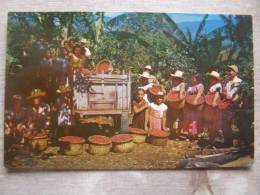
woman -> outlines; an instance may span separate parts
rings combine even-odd
[[[214,145],[216,134],[220,127],[220,112],[217,106],[217,101],[220,96],[220,93],[222,93],[222,86],[220,82],[221,79],[219,73],[215,71],[211,71],[211,72],[207,74],[209,80],[210,86],[210,87],[205,98],[206,102],[203,115],[205,128],[207,128],[209,132],[210,141],[212,145]]]
[[[133,101],[132,105],[132,109],[134,114],[132,122],[132,127],[137,128],[144,129],[145,123],[145,113],[148,107],[148,105],[146,101],[144,99],[145,91],[143,89],[139,88],[137,91],[137,95],[136,100]]]
[[[172,88],[168,94],[167,95],[167,103],[169,108],[167,114],[167,124],[171,131],[173,132],[174,136],[178,137],[183,126],[184,112],[185,92],[185,86],[183,74],[185,74],[181,71],[177,70],[174,74],[171,74],[172,82]]]
[[[191,85],[187,90],[186,102],[184,110],[184,130],[189,133],[189,138],[195,137],[200,131],[202,127],[202,120],[203,112],[202,114],[203,109],[204,97],[203,95],[204,91],[204,86],[201,82],[201,80],[198,74],[193,74],[191,77]]]

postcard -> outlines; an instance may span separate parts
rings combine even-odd
[[[4,164],[9,169],[73,170],[142,169],[207,169],[249,167],[254,161],[254,81],[252,17],[248,15],[172,13],[110,12],[10,12],[8,16],[6,62],[5,108],[4,131]]]

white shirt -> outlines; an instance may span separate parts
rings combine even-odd
[[[227,82],[229,83],[227,83],[225,88],[228,96],[231,97],[236,93],[237,93],[238,89],[238,88],[240,85],[242,81],[241,79],[236,76],[237,77],[232,78],[234,79]]]
[[[177,92],[181,90],[181,86],[184,85],[184,82],[183,82],[178,85],[174,87],[172,87],[171,91],[172,89],[172,91]]]
[[[146,91],[154,85],[154,83],[150,83],[146,85],[141,87],[137,87],[142,89],[145,91]]]
[[[151,108],[160,112],[160,117],[163,117],[163,113],[166,111],[167,111],[168,108],[166,104],[162,103],[159,105],[152,102],[150,105]]]
[[[211,93],[214,93],[218,90],[216,89],[220,89],[220,93],[222,93],[222,87],[221,83],[217,83],[213,85],[212,85],[209,90]]]
[[[85,51],[85,55],[86,57],[90,57],[91,55],[91,54],[90,50],[86,47],[84,47]]]

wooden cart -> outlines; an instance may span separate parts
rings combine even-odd
[[[130,111],[131,91],[131,80],[130,74],[123,74],[125,73],[119,75],[115,74],[102,74],[88,75],[77,72],[73,74],[73,115],[79,115],[80,119],[84,118],[88,118],[90,116],[110,116],[116,121],[118,121],[116,126],[120,129],[121,132],[126,132],[128,128],[128,115]]]

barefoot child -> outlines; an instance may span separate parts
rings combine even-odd
[[[164,94],[162,89],[160,85],[154,85],[149,91],[153,96],[153,102],[151,103],[150,104],[148,109],[146,113],[145,120],[145,130],[149,131],[148,132],[149,135],[151,131],[159,131],[164,130],[162,131],[167,131],[166,124],[166,112],[168,108],[166,104],[162,103],[164,102]]]
[[[145,113],[148,107],[148,104],[144,99],[145,92],[144,89],[140,88],[137,91],[137,95],[136,100],[133,101],[132,105],[132,109],[134,114],[132,122],[132,127],[137,128],[144,129]]]

